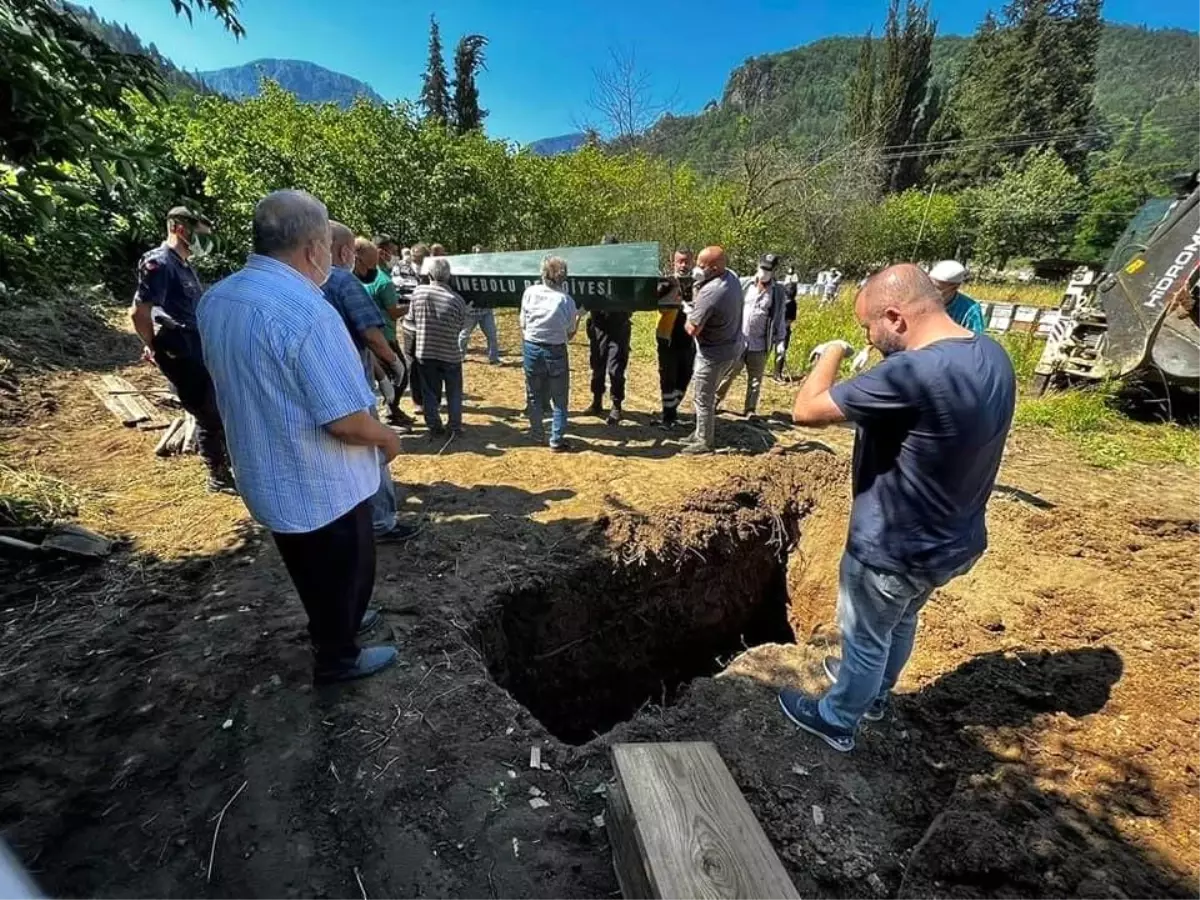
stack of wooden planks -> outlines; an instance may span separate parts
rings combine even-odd
[[[617,783],[609,787],[607,822],[616,874],[625,898],[796,898],[800,896],[713,744],[708,742],[649,744],[617,744],[611,749]]]
[[[195,434],[196,428],[196,419],[188,413],[173,420],[167,425],[166,430],[155,448],[155,454],[161,457],[165,457],[174,454],[181,454],[197,452],[197,446]]]
[[[109,374],[92,381],[89,386],[109,411],[127,427],[136,427],[143,431],[168,427],[169,422],[156,405],[148,398],[156,394],[168,397],[169,391],[142,391],[126,380],[118,376]]]

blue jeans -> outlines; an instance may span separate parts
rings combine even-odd
[[[477,310],[467,316],[466,323],[459,336],[459,350],[465,356],[469,346],[471,335],[477,325],[482,331],[486,340],[489,362],[499,362],[499,345],[494,310],[488,308]]]
[[[376,451],[380,466],[380,485],[374,495],[369,499],[369,503],[374,534],[378,537],[391,531],[396,526],[397,504],[395,488],[389,468],[382,451]],[[370,410],[372,417],[378,419],[377,411],[374,407]]]
[[[864,713],[876,698],[887,695],[894,687],[912,652],[919,612],[935,589],[969,570],[978,557],[951,571],[934,574],[896,574],[867,566],[847,552],[842,555],[839,573],[838,619],[841,632],[842,658],[836,682],[819,702],[819,712],[826,722],[845,731],[853,731]]]
[[[439,411],[444,387],[447,402],[449,427],[454,430],[462,429],[463,376],[461,363],[449,363],[439,360],[427,359],[419,361],[423,394],[423,412],[427,427],[433,431],[440,431],[442,427]]]
[[[543,418],[547,404],[552,408],[550,443],[555,446],[562,441],[566,427],[570,376],[567,348],[566,344],[543,344],[525,340],[523,347],[523,361],[527,394],[527,410],[532,430],[536,435],[543,432]]]

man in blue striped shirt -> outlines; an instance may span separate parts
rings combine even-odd
[[[379,486],[380,454],[388,461],[399,453],[399,438],[369,415],[375,401],[362,374],[361,360],[338,314],[320,293],[331,268],[329,220],[324,205],[303,191],[277,191],[257,203],[253,219],[253,252],[243,269],[212,287],[199,303],[198,320],[206,363],[214,382],[237,484],[252,516],[269,529],[308,614],[310,635],[315,649],[315,680],[322,683],[372,675],[396,661],[397,650],[389,644],[359,648],[355,637],[378,622],[379,613],[367,610],[375,578],[375,553],[369,501]]]

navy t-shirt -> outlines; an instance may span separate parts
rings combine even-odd
[[[1015,376],[1007,351],[987,336],[943,339],[920,349],[895,353],[867,372],[831,388],[832,401],[857,428],[853,462],[853,501],[847,550],[864,564],[890,572],[946,573],[963,565],[986,549],[985,506],[993,486],[1012,419],[1015,400]]]

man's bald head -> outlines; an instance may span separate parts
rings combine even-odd
[[[856,299],[856,316],[867,331],[870,342],[885,355],[911,348],[914,342],[922,341],[930,324],[944,324],[949,321],[939,292],[927,274],[914,264],[899,264],[885,269],[869,278],[860,290]]]
[[[892,266],[870,277],[859,292],[859,301],[865,304],[868,313],[878,315],[889,306],[902,308],[914,315],[941,309],[943,305],[940,293],[928,275],[915,264],[906,263]]]
[[[727,256],[722,246],[712,245],[704,248],[697,257],[697,265],[713,275],[719,276],[726,271],[727,263]]]

